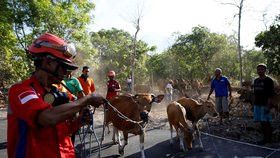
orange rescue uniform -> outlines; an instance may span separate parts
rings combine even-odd
[[[80,76],[79,78],[78,76],[78,79],[83,89],[85,95],[91,94],[91,93],[95,92],[95,87],[93,79],[89,77],[85,78],[84,78]]]

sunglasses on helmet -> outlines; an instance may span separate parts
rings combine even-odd
[[[38,43],[35,43],[35,47],[40,48],[42,46],[49,48],[51,48],[62,52],[65,57],[72,58],[70,57],[74,58],[75,57],[77,53],[76,54],[76,49],[74,43],[67,43],[67,44],[63,46],[59,46],[54,44],[52,44],[46,41],[35,41]]]

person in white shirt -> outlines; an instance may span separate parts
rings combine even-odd
[[[126,81],[127,85],[127,91],[130,92],[131,92],[132,88],[132,80],[131,76],[129,76]]]
[[[172,87],[173,82],[171,79],[166,86],[165,88],[167,101],[172,101],[173,89],[173,85]]]

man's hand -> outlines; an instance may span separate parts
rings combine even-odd
[[[90,97],[89,100],[89,105],[91,105],[95,107],[99,107],[100,105],[105,103],[105,97],[104,99],[101,95],[92,93],[89,97]]]

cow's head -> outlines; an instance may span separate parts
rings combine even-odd
[[[184,139],[185,143],[185,147],[189,150],[193,149],[192,148],[193,136],[194,131],[193,130],[188,128],[189,129],[184,129],[183,134]]]
[[[152,103],[154,102],[159,103],[163,100],[164,96],[165,95],[159,95],[155,97],[153,94],[149,93],[140,93],[133,96],[133,98],[135,101],[140,107],[139,106],[140,112],[143,112],[144,110],[150,112]]]
[[[205,100],[205,101],[201,99],[200,98],[200,103],[201,101],[200,105],[203,106],[203,111],[213,117],[216,117],[218,114],[215,108],[215,107],[214,103],[210,100]]]
[[[252,92],[251,88],[243,87],[241,88],[236,92],[239,94],[240,94],[239,99],[244,101],[245,102],[253,100],[251,99],[252,97]]]
[[[158,103],[161,102],[164,97],[164,95],[158,95],[156,98],[153,94],[149,93],[140,93],[133,96],[133,98],[138,105],[139,110],[140,112],[140,116],[141,120],[144,120],[142,121],[147,122],[148,120],[148,114],[151,110],[152,103],[154,102]]]

